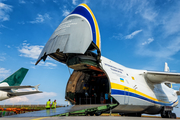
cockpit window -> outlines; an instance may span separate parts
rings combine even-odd
[[[172,88],[172,84],[170,83],[166,83],[164,84],[170,88]]]

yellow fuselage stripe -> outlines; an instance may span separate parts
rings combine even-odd
[[[115,83],[112,83],[111,81],[111,89],[124,90],[126,88],[128,88],[129,92],[131,92],[142,96],[152,100],[154,101],[166,103],[170,103],[168,102],[167,102],[160,100],[157,99],[147,95],[143,93],[138,91],[126,86]]]
[[[79,4],[81,5],[88,9],[88,10],[93,18],[95,24],[96,36],[96,44],[100,50],[100,39],[99,28],[95,17],[93,13],[89,7],[85,4],[83,3],[84,4]]]

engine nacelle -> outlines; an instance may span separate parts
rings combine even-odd
[[[0,101],[3,100],[10,98],[11,97],[9,97],[7,92],[0,91]]]

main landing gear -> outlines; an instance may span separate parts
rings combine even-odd
[[[174,113],[171,112],[173,111],[162,111],[161,113],[161,117],[164,118],[171,118],[176,119],[176,114]]]

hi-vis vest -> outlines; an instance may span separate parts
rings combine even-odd
[[[46,107],[46,108],[50,108],[50,103],[52,102],[48,101],[47,100]]]
[[[52,102],[52,104],[51,108],[56,108],[56,102]]]

